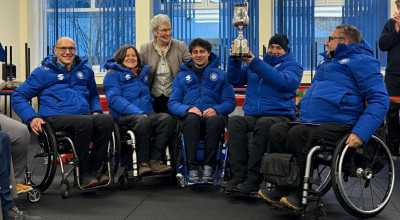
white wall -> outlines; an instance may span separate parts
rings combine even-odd
[[[31,47],[31,71],[38,62],[39,55],[40,55],[39,51],[41,50],[40,37],[41,30],[40,25],[40,21],[41,17],[39,13],[40,11],[39,4],[40,0],[0,0],[0,41],[4,46],[12,46],[13,51],[12,58],[12,62],[17,66],[17,80],[25,81],[25,43],[28,43],[28,46]]]

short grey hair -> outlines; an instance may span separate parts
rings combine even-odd
[[[342,24],[344,25],[339,25],[335,28],[340,30],[342,34],[346,36],[350,42],[351,43],[361,43],[362,41],[362,36],[361,31],[356,28],[356,27],[352,25]]]
[[[151,19],[151,24],[150,26],[152,31],[153,31],[157,30],[160,25],[166,24],[171,25],[170,19],[167,15],[163,14],[159,14],[155,16]]]

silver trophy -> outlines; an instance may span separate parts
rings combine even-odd
[[[251,56],[249,52],[248,41],[243,36],[243,29],[247,27],[249,23],[248,10],[248,4],[247,0],[245,0],[243,4],[236,4],[234,10],[233,25],[237,28],[239,32],[239,36],[234,40],[234,46],[232,49],[230,57],[251,57]]]

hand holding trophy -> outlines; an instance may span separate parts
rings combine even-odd
[[[237,28],[239,32],[239,36],[234,40],[234,43],[231,52],[230,57],[252,57],[250,53],[249,54],[249,49],[247,40],[243,36],[243,29],[247,27],[249,23],[248,10],[248,4],[247,0],[245,0],[243,4],[236,4],[234,8],[234,10],[233,25]]]

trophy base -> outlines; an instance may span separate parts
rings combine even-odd
[[[228,57],[243,57],[250,58],[253,57],[249,54],[232,54]]]

